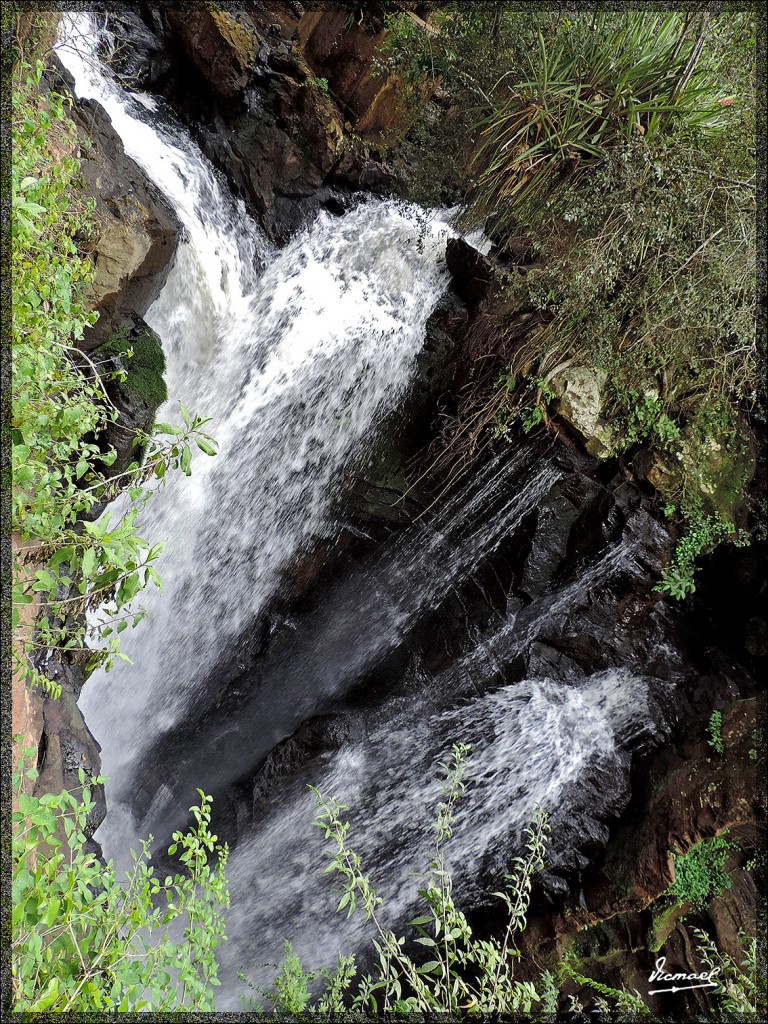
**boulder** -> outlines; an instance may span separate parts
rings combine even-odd
[[[573,366],[553,374],[548,382],[558,401],[557,410],[558,416],[576,430],[584,440],[584,445],[588,453],[600,459],[608,458],[615,454],[615,440],[611,426],[601,415],[606,377],[605,373],[593,368],[581,366]]]
[[[705,514],[716,516],[735,524],[746,501],[749,486],[755,475],[757,462],[755,438],[748,424],[744,420],[732,428],[706,426],[694,420],[683,428],[680,437],[665,450],[650,446],[640,450],[633,459],[633,466],[639,478],[646,481],[663,495],[676,500],[685,489],[689,497],[697,497]]]
[[[241,11],[231,11],[211,6],[195,6],[169,9],[168,24],[180,42],[186,56],[215,92],[224,100],[232,100],[241,97],[253,74],[260,45],[260,40],[248,15]]]
[[[453,287],[461,298],[471,307],[475,305],[486,296],[495,277],[494,266],[490,260],[461,238],[452,238],[447,241],[446,252],[446,264],[451,276]]]

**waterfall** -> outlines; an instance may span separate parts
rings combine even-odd
[[[77,46],[62,45],[59,56],[75,78],[77,95],[97,99],[106,109],[128,152],[163,191],[181,220],[185,234],[167,284],[145,318],[161,337],[168,364],[169,403],[158,418],[171,419],[177,401],[208,417],[220,450],[216,459],[195,458],[192,477],[159,490],[142,518],[143,535],[169,539],[159,568],[164,578],[163,596],[147,595],[148,617],[122,647],[135,664],[92,676],[83,693],[83,710],[94,733],[104,738],[104,771],[110,778],[110,801],[130,790],[132,769],[144,746],[173,726],[214,663],[217,655],[259,611],[280,582],[280,572],[298,552],[333,529],[328,515],[340,474],[408,385],[427,320],[447,281],[442,258],[449,227],[443,219],[395,202],[365,202],[340,219],[324,213],[281,252],[271,253],[260,231],[180,125],[153,100],[127,95],[98,62],[96,37],[85,16],[76,16],[68,33],[77,35]],[[111,854],[108,824],[103,841]]]
[[[302,553],[339,535],[334,511],[346,477],[363,463],[378,426],[408,392],[430,314],[447,286],[443,255],[451,229],[449,216],[393,201],[365,200],[339,218],[323,212],[282,250],[275,250],[175,117],[158,99],[123,92],[97,58],[97,32],[86,15],[74,15],[67,31],[78,43],[58,50],[81,95],[104,105],[128,152],[168,198],[184,228],[176,259],[163,291],[146,315],[167,353],[169,402],[158,418],[173,420],[177,401],[208,417],[221,451],[215,459],[195,456],[192,475],[159,488],[142,516],[142,536],[169,541],[161,562],[163,593],[147,595],[148,616],[122,645],[134,664],[93,674],[82,693],[84,715],[103,748],[109,813],[97,836],[107,855],[125,864],[127,847],[147,831],[167,835],[200,785],[210,792],[237,791],[242,832],[230,861],[232,902],[222,960],[221,1010],[238,1009],[236,972],[267,983],[287,937],[310,967],[329,966],[337,953],[358,948],[370,931],[357,917],[345,923],[320,872],[325,861],[308,784],[349,804],[355,843],[385,900],[388,924],[399,928],[410,912],[430,859],[438,763],[458,740],[472,743],[468,790],[448,853],[459,896],[486,899],[482,878],[498,879],[537,803],[544,804],[557,829],[579,815],[602,830],[601,796],[581,780],[605,777],[621,797],[628,784],[629,752],[663,724],[654,682],[637,665],[564,679],[515,677],[506,669],[553,623],[566,619],[624,572],[638,572],[631,540],[617,543],[523,608],[488,595],[479,570],[494,574],[496,561],[563,474],[554,461],[513,449],[488,462],[419,522],[383,542],[368,559],[329,582],[321,599],[237,687],[214,689],[222,663],[235,660],[245,632],[280,591],[283,575]],[[442,661],[426,670],[409,635],[452,598],[461,606],[473,587],[484,612]],[[313,715],[345,723],[337,741],[270,780],[271,798],[258,776],[269,756]],[[403,655],[387,692],[356,693],[374,670],[399,652]]]

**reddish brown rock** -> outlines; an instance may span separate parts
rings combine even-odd
[[[329,8],[306,12],[298,23],[298,32],[306,59],[313,72],[327,80],[331,94],[353,125],[358,135],[368,142],[383,142],[401,135],[409,126],[419,104],[424,102],[439,84],[437,80],[419,87],[409,87],[399,75],[382,73],[383,45],[386,39],[385,24],[386,5],[374,3],[361,6],[359,18],[351,17],[349,10]],[[425,24],[413,16],[415,22],[427,31]]]
[[[199,5],[168,10],[168,22],[182,44],[187,57],[215,91],[224,99],[233,99],[241,95],[253,74],[259,43],[254,27],[247,15],[240,11],[236,12]]]

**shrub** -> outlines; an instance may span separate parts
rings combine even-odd
[[[724,750],[724,745],[722,737],[722,716],[721,712],[716,710],[712,712],[707,728],[708,734],[708,745],[714,749],[719,754],[723,754]]]
[[[674,859],[675,880],[665,895],[678,902],[691,902],[693,909],[703,909],[712,898],[718,896],[731,887],[731,880],[723,868],[734,846],[728,839],[729,834],[727,830],[718,836],[703,840],[694,846],[685,855],[676,855]]]
[[[599,12],[564,22],[549,40],[539,31],[537,44],[522,57],[522,66],[507,73],[495,91],[491,111],[478,125],[483,140],[473,159],[479,173],[471,194],[474,213],[484,218],[492,214],[497,228],[508,228],[519,202],[551,191],[590,166],[604,162],[613,148],[640,133],[649,141],[670,121],[701,133],[721,133],[726,124],[725,95],[712,85],[713,78],[697,67],[705,39],[709,15],[701,17],[696,32],[689,32],[690,20],[677,14],[655,15],[643,11]]]
[[[210,799],[199,790],[200,804],[190,808],[196,823],[187,833],[175,832],[169,854],[179,852],[182,871],[161,881],[149,865],[149,836],[124,882],[118,882],[112,863],[103,864],[84,845],[91,802],[90,787],[106,780],[89,777],[80,769],[81,791],[35,797],[23,792],[23,777],[33,780],[38,774],[22,760],[20,770],[12,776],[19,810],[13,812],[12,920],[11,965],[15,1011],[71,1013],[193,1010],[213,1011],[213,990],[218,984],[215,950],[225,940],[223,911],[229,904],[226,875],[227,851],[210,832]]]
[[[533,875],[542,868],[548,825],[545,813],[539,808],[526,834],[526,853],[517,859],[506,890],[495,894],[504,904],[509,918],[503,938],[478,939],[452,897],[452,879],[445,867],[443,845],[452,837],[456,802],[463,791],[468,746],[455,744],[451,761],[443,765],[442,798],[437,807],[435,854],[428,884],[420,893],[426,912],[411,922],[418,935],[414,943],[425,948],[425,959],[414,959],[405,947],[405,939],[396,937],[381,921],[381,899],[376,895],[355,851],[348,846],[349,824],[341,820],[342,804],[317,794],[321,812],[315,824],[332,843],[334,851],[327,871],[338,874],[341,887],[338,911],[351,915],[357,911],[373,924],[376,936],[373,942],[377,963],[372,973],[357,978],[354,956],[341,957],[334,972],[306,973],[288,943],[286,957],[273,991],[260,993],[278,1013],[340,1013],[349,1010],[374,1014],[457,1014],[471,1008],[472,1013],[529,1014],[536,1003],[554,1011],[552,978],[545,974],[539,991],[532,983],[515,981],[516,936],[525,929]],[[322,982],[322,992],[314,1001],[308,986],[314,982]]]

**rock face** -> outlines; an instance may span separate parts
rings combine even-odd
[[[81,154],[81,167],[88,194],[96,199],[95,216],[97,235],[85,242],[94,266],[95,276],[89,288],[89,304],[100,314],[97,323],[85,331],[82,348],[91,350],[104,342],[126,316],[144,314],[163,287],[175,255],[179,231],[178,221],[159,192],[133,160],[126,156],[120,139],[101,105],[91,99],[73,102],[72,115],[85,141]],[[71,77],[60,67],[57,88],[70,88]]]
[[[349,116],[341,99],[338,103],[326,88],[322,67],[311,68],[305,60],[297,31],[300,21],[293,4],[279,3],[268,10],[259,4],[244,4],[238,9],[195,7],[156,11],[143,4],[137,12],[122,12],[109,23],[116,36],[126,33],[128,54],[119,49],[109,58],[128,88],[138,83],[163,95],[192,129],[205,154],[223,171],[251,211],[257,215],[272,239],[282,244],[322,204],[338,210],[344,203],[342,193],[351,189],[386,190],[392,182],[391,173],[361,136],[350,134],[346,126]],[[168,63],[157,60],[160,53],[168,56]]]
[[[760,794],[756,785],[756,763],[748,752],[756,746],[752,735],[758,724],[757,701],[752,698],[734,702],[723,710],[723,754],[717,754],[702,738],[696,742],[684,741],[680,750],[668,749],[656,755],[650,767],[649,785],[631,809],[631,817],[618,832],[602,870],[603,882],[596,881],[586,894],[586,901],[591,913],[602,919],[627,910],[641,911],[665,891],[674,880],[672,853],[685,853],[701,840],[755,820],[761,809]],[[585,914],[580,924],[591,923]]]
[[[308,64],[314,73],[327,81],[330,92],[354,126],[356,133],[369,142],[378,143],[403,132],[411,117],[406,97],[408,92],[399,76],[375,74],[376,64],[385,36],[386,5],[381,3],[366,3],[354,11],[342,7],[308,11],[302,15],[297,27],[298,35]]]
[[[224,9],[194,7],[181,10],[169,10],[167,17],[169,26],[181,42],[186,56],[218,95],[226,101],[241,97],[253,74],[259,49],[259,40],[252,22],[245,12],[230,12]]]
[[[97,198],[96,217],[100,233],[93,254],[95,278],[91,286],[91,300],[100,320],[86,333],[85,347],[94,348],[108,336],[125,315],[142,316],[162,289],[173,261],[180,228],[175,216],[137,165],[124,154],[121,143],[102,108],[90,100],[78,105],[78,117],[93,144],[82,164],[89,192]]]
[[[699,972],[689,921],[716,936],[719,948],[741,962],[739,928],[754,936],[758,901],[755,876],[743,869],[757,843],[753,825],[765,818],[765,801],[757,780],[764,769],[765,741],[756,733],[761,715],[755,697],[732,702],[722,709],[723,754],[716,753],[703,739],[705,719],[688,719],[684,732],[697,738],[677,737],[677,742],[652,754],[635,776],[634,795],[604,853],[585,880],[580,908],[571,908],[567,914],[533,914],[523,940],[526,952],[537,960],[568,948],[580,959],[582,972],[607,984],[648,990],[648,975],[659,952],[667,957],[671,971]],[[676,906],[661,898],[674,880],[674,854],[686,853],[702,840],[727,831],[735,838],[734,851],[726,868],[733,884],[721,897],[711,901],[705,913],[693,914],[690,904]],[[652,1009],[659,1013],[680,1014],[682,998],[690,1001],[685,1007],[686,1016],[712,1008],[705,993],[692,992],[684,996],[651,998]],[[718,702],[713,692],[708,700]]]
[[[86,676],[80,669],[68,663],[57,661],[46,665],[46,674],[61,686],[61,695],[57,700],[45,699],[42,708],[43,723],[38,748],[37,766],[40,773],[35,783],[34,794],[59,793],[64,789],[75,791],[80,788],[79,771],[83,770],[87,779],[98,777],[101,768],[100,747],[88,728],[76,700]],[[103,785],[92,787],[93,808],[87,821],[86,840],[90,840],[106,815],[106,803]]]

